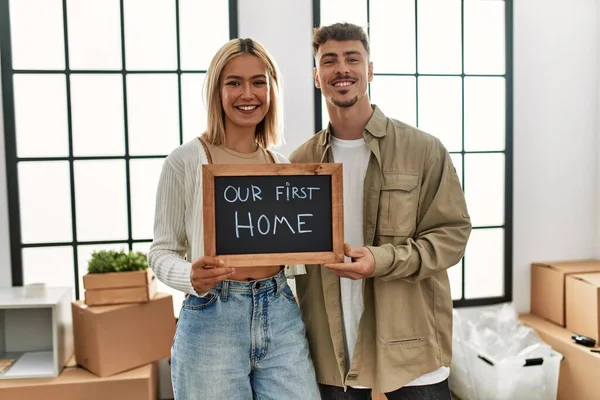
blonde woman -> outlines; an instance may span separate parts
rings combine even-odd
[[[282,114],[279,71],[272,58],[262,45],[251,39],[235,39],[225,44],[215,55],[207,72],[205,88],[208,116],[206,133],[174,150],[165,160],[157,191],[154,239],[148,255],[149,264],[161,282],[188,294],[183,304],[172,349],[172,381],[176,399],[320,399],[299,308],[287,283],[284,266],[230,268],[220,259],[203,255],[203,242],[201,165],[208,163],[239,164],[256,164],[289,162],[283,156],[268,149],[282,140]]]

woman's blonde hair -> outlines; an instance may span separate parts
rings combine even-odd
[[[240,55],[250,54],[259,58],[266,66],[270,90],[270,107],[262,121],[257,125],[255,135],[257,143],[265,149],[281,144],[283,140],[283,111],[281,99],[280,72],[273,58],[261,44],[251,39],[234,39],[228,42],[219,49],[210,63],[205,80],[205,102],[207,110],[207,129],[204,135],[206,141],[214,145],[223,145],[225,141],[225,119],[220,92],[220,79],[222,71],[230,60]]]

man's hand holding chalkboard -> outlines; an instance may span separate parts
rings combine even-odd
[[[201,295],[207,292],[220,282],[227,279],[235,273],[235,268],[224,267],[224,261],[215,257],[205,256],[199,258],[192,263],[190,277],[192,285],[197,293]]]
[[[349,257],[352,261],[349,263],[336,263],[324,264],[324,267],[331,269],[337,276],[352,279],[354,280],[368,278],[373,273],[375,266],[375,261],[371,251],[364,247],[353,249],[345,242],[344,247],[345,256]]]

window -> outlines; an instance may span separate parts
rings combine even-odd
[[[7,162],[13,286],[36,282],[74,287],[75,298],[81,298],[82,277],[87,271],[87,263],[93,250],[107,249],[147,251],[152,237],[155,191],[163,159],[171,150],[203,131],[206,120],[202,97],[202,89],[205,73],[212,56],[223,43],[237,35],[237,1],[200,2],[193,0],[100,0],[93,1],[61,0],[0,0],[0,37]],[[179,296],[183,295],[160,284],[160,290]]]
[[[455,306],[465,306],[491,304],[512,300],[512,45],[512,0],[313,0],[314,26],[328,25],[337,22],[350,22],[365,27],[370,36],[371,52],[375,75],[369,89],[372,102],[378,105],[387,116],[402,120],[438,137],[449,151],[462,183],[474,227],[463,261],[448,269]],[[328,125],[327,112],[319,91],[315,90],[316,131]]]

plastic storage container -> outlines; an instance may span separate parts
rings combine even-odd
[[[557,396],[560,363],[563,357],[540,338],[532,328],[524,326],[518,319],[511,304],[482,310],[465,310],[460,312],[453,310],[453,355],[450,373],[450,384],[452,392],[461,400],[555,400]]]
[[[475,347],[468,343],[463,343],[465,357],[470,374],[473,387],[474,400],[553,400],[557,399],[557,393],[560,363],[563,357],[560,353],[553,351],[549,357],[529,359],[508,359],[498,362],[486,355],[478,351]]]

